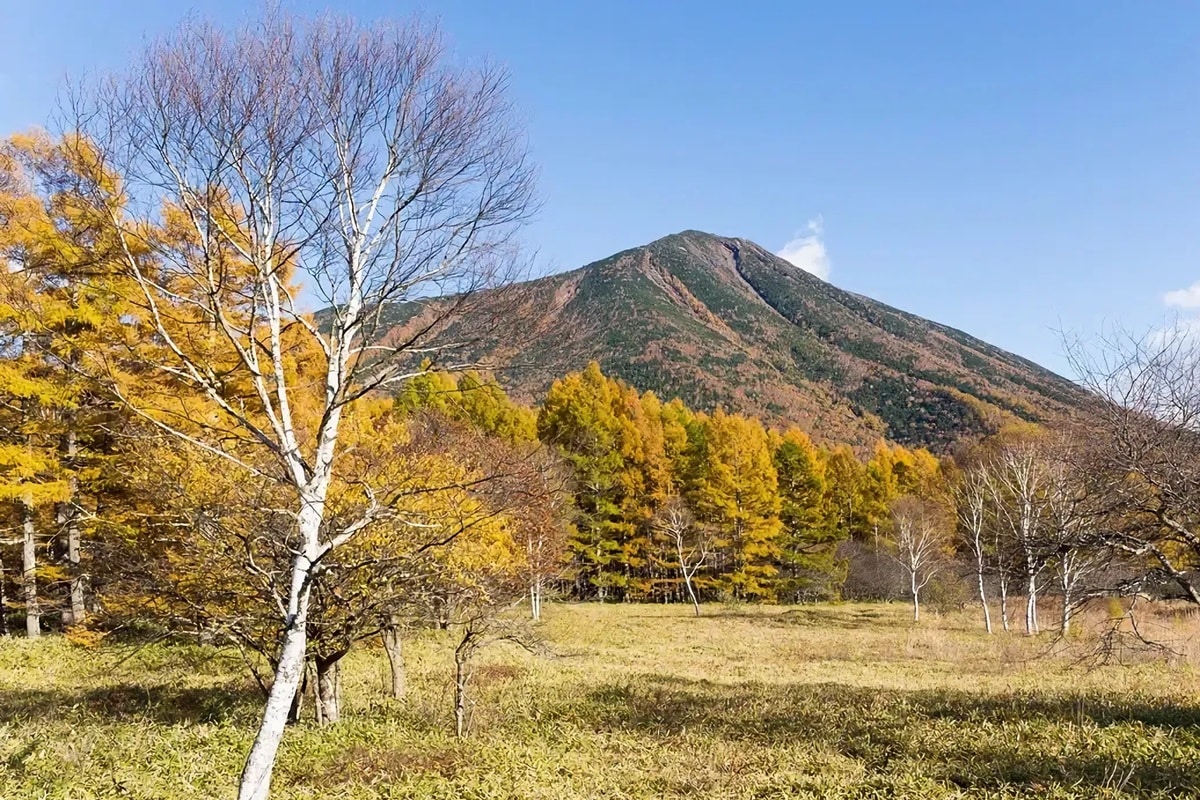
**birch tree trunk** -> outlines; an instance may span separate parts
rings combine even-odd
[[[1036,574],[1029,572],[1027,575],[1027,589],[1025,623],[1026,635],[1033,635],[1038,632],[1037,613],[1037,593]]]
[[[294,698],[301,685],[306,664],[308,610],[321,515],[320,508],[310,503],[303,503],[299,521],[299,532],[306,543],[306,552],[296,557],[292,572],[287,620],[274,681],[269,694],[258,732],[246,760],[239,785],[239,800],[267,800],[276,757]]]
[[[29,638],[38,638],[41,632],[41,618],[36,578],[37,562],[37,551],[35,513],[32,498],[28,496],[22,500],[22,584],[26,623],[26,633]]]
[[[1062,634],[1066,634],[1070,632],[1072,614],[1071,609],[1072,598],[1069,586],[1064,587],[1062,598],[1063,605],[1062,609],[1060,626]]]
[[[1003,572],[999,581],[999,585],[1001,604],[1001,615],[1002,627],[1005,632],[1010,631],[1010,621],[1008,597],[1008,579]]]
[[[701,614],[701,610],[699,602],[691,581],[691,576],[685,574],[685,583],[688,594],[693,605],[695,616],[700,618]]]
[[[1066,635],[1069,631],[1071,626],[1074,578],[1075,560],[1071,551],[1069,551],[1063,555],[1060,569],[1062,596],[1062,607],[1060,623],[1061,634]]]
[[[270,783],[276,756],[287,721],[292,702],[301,682],[305,666],[308,591],[304,589],[301,601],[305,611],[295,614],[285,631],[279,663],[258,732],[246,761],[239,787],[239,800],[265,800],[269,797]]]
[[[992,635],[993,631],[992,622],[985,587],[983,563],[980,561],[977,567],[977,584],[978,594],[981,604],[987,634]]]
[[[5,636],[9,633],[7,612],[8,604],[6,590],[6,583],[2,552],[0,552],[0,636]]]
[[[682,533],[680,533],[676,540],[677,544],[677,554],[679,561],[682,575],[688,595],[693,605],[696,618],[700,617],[701,613],[700,606],[692,582],[693,571],[689,570],[689,566],[683,550],[682,539]]]
[[[241,776],[238,800],[267,800],[276,753],[305,670],[312,583],[323,559],[389,511],[374,495],[357,519],[330,531],[324,508],[339,447],[339,419],[345,408],[380,390],[396,388],[413,377],[413,355],[435,361],[442,352],[459,370],[471,342],[438,340],[450,322],[476,312],[467,299],[485,289],[509,282],[521,268],[515,234],[533,211],[533,170],[508,99],[504,71],[456,66],[438,32],[419,22],[361,24],[347,17],[295,18],[274,7],[236,30],[196,19],[147,46],[128,71],[98,83],[91,98],[78,97],[75,140],[96,148],[136,202],[124,203],[106,186],[93,187],[94,206],[115,227],[122,272],[136,285],[136,306],[159,341],[152,372],[204,400],[179,423],[173,397],[166,415],[157,392],[135,395],[101,363],[96,365],[116,397],[156,429],[252,474],[269,477],[295,495],[295,528],[283,536],[295,559],[277,595],[281,633],[276,670],[259,728]],[[437,294],[462,300],[428,308],[432,316],[420,334],[393,344],[384,339],[387,308]],[[219,375],[227,368],[226,356],[241,367],[252,402],[232,402]],[[516,322],[509,313],[470,317],[473,336],[484,338]],[[326,325],[316,323],[289,275],[301,271],[313,299],[331,310]],[[162,207],[178,208],[187,237],[156,236]],[[301,352],[316,354],[322,376],[298,375],[293,360]],[[192,322],[206,327],[222,366],[214,370],[212,342],[197,347]],[[236,272],[210,267],[230,251],[244,267]],[[199,318],[189,322],[175,313],[181,302]],[[302,406],[312,413],[306,427],[292,411]]]
[[[977,591],[983,613],[986,632],[991,635],[993,631],[985,584],[985,575],[987,559],[984,541],[987,519],[987,501],[990,493],[989,486],[990,475],[988,465],[978,465],[967,471],[963,477],[955,486],[953,494],[959,523],[966,543],[970,548],[974,557],[977,583]]]
[[[68,569],[70,577],[70,608],[68,624],[75,625],[82,624],[86,618],[86,576],[81,573],[81,534],[76,503],[79,488],[75,470],[78,447],[76,430],[72,429],[65,434],[65,453],[68,467],[71,471],[68,483],[69,497],[64,506]]]
[[[920,588],[918,584],[916,567],[910,571],[910,588],[913,606],[913,618],[914,622],[919,622],[920,616],[919,593]]]
[[[531,617],[534,622],[540,621],[541,617],[542,585],[542,579],[540,575],[534,577],[531,582],[530,591]]]

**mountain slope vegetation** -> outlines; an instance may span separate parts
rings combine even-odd
[[[959,331],[836,287],[797,268],[751,241],[687,230],[617,254],[575,270],[534,280],[478,299],[485,313],[490,302],[510,304],[503,314],[519,318],[522,337],[485,338],[472,355],[492,360],[507,388],[526,400],[540,397],[556,377],[596,360],[605,373],[665,397],[678,396],[697,409],[724,407],[781,425],[798,424],[822,440],[865,444],[880,438],[941,449],[960,436],[984,432],[1000,421],[1040,421],[1082,402],[1085,395],[1069,381],[1031,362]],[[423,316],[400,306],[389,311],[395,324],[388,336],[401,336]]]

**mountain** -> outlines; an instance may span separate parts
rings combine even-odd
[[[959,331],[843,290],[797,268],[753,242],[687,230],[620,253],[578,269],[524,283],[494,294],[497,312],[520,319],[524,342],[516,347],[496,341],[475,353],[506,366],[497,373],[513,393],[531,401],[540,396],[554,379],[595,359],[606,373],[666,398],[678,396],[697,409],[725,408],[760,416],[774,425],[798,424],[821,440],[867,444],[881,437],[942,450],[957,437],[986,431],[999,419],[1041,420],[1082,403],[1086,395],[1071,382],[1031,362]],[[389,336],[400,336],[420,318],[398,307],[391,315],[396,324]],[[486,294],[476,299],[485,313],[493,298]]]

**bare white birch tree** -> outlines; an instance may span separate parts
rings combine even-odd
[[[1063,436],[1056,436],[1047,450],[1044,528],[1042,550],[1053,555],[1061,597],[1060,632],[1064,635],[1069,633],[1074,613],[1091,595],[1087,583],[1103,562],[1103,544],[1093,535],[1090,523],[1094,521],[1086,482],[1077,472],[1083,463],[1071,441]]]
[[[701,616],[701,610],[694,584],[694,576],[707,563],[713,552],[713,544],[709,529],[705,526],[698,524],[693,513],[684,500],[677,496],[671,496],[663,505],[656,516],[656,527],[667,540],[675,555],[684,585],[697,617]]]
[[[573,512],[571,493],[567,490],[570,475],[557,458],[539,446],[532,450],[527,458],[527,469],[515,472],[516,481],[500,482],[499,487],[508,494],[507,506],[519,525],[524,542],[531,619],[535,622],[541,621],[543,603],[549,586],[564,570],[568,523]]]
[[[895,552],[892,556],[903,568],[909,583],[909,592],[913,607],[913,621],[920,621],[920,593],[939,572],[944,565],[949,536],[948,525],[942,510],[934,502],[911,496],[898,498],[892,505],[893,533]]]
[[[983,473],[985,466],[979,465],[966,471],[954,488],[954,497],[960,535],[970,552],[974,562],[977,591],[982,610],[985,628],[989,635],[993,633],[992,620],[987,597],[985,581],[987,566],[987,503],[989,494],[986,479]]]
[[[439,33],[418,23],[365,25],[342,18],[296,19],[275,12],[230,34],[202,22],[186,22],[176,33],[147,47],[129,70],[104,81],[73,107],[78,127],[122,178],[131,210],[111,221],[120,229],[125,270],[139,288],[139,303],[166,356],[148,367],[206,400],[204,416],[186,403],[147,405],[138,397],[123,395],[129,405],[160,429],[252,473],[269,475],[293,496],[294,556],[280,604],[281,637],[276,671],[260,726],[240,779],[239,799],[268,798],[275,757],[306,660],[306,625],[312,581],[327,556],[385,512],[375,504],[358,519],[333,529],[326,525],[326,500],[339,449],[339,424],[347,407],[365,394],[406,380],[424,357],[448,369],[467,362],[472,338],[489,335],[489,319],[453,325],[474,312],[474,294],[504,281],[513,263],[514,233],[531,211],[532,175],[500,70],[459,66],[449,58]],[[187,231],[187,244],[149,233],[161,225],[163,206],[172,206]],[[232,367],[251,388],[252,407],[230,400],[225,384]],[[294,377],[297,353],[315,355],[319,379]],[[401,336],[379,338],[396,313],[411,321]],[[210,362],[212,336],[235,364]],[[307,295],[300,297],[288,278],[293,267],[302,275]],[[305,308],[317,303],[329,306],[319,321]],[[229,251],[240,260],[239,270],[225,269]],[[296,412],[318,409],[307,426]],[[96,197],[101,208],[116,208],[109,198]],[[256,447],[254,459],[236,455]]]
[[[1039,548],[1039,535],[1045,509],[1045,474],[1044,465],[1036,445],[1028,440],[1004,444],[996,455],[986,473],[988,486],[1000,525],[1019,554],[1026,591],[1025,630],[1029,636],[1039,631],[1037,600],[1039,587],[1038,580],[1045,566],[1045,560]]]

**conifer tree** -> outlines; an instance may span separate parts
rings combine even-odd
[[[719,409],[704,419],[704,472],[695,489],[694,502],[699,518],[714,527],[717,565],[716,589],[738,599],[773,600],[781,524],[779,519],[780,503],[777,476],[766,431],[757,419],[730,414]]]
[[[865,538],[871,534],[866,473],[863,465],[848,445],[839,445],[828,453],[826,472],[828,478],[826,504],[830,524],[836,529],[838,539]]]
[[[94,509],[84,509],[83,497],[97,498],[112,490],[115,476],[112,431],[119,428],[120,412],[80,367],[85,356],[98,357],[123,347],[135,319],[123,299],[114,259],[118,237],[106,214],[89,201],[97,190],[117,194],[119,178],[102,168],[98,153],[82,140],[55,141],[42,132],[12,138],[0,145],[0,256],[9,267],[0,276],[0,329],[5,357],[0,362],[0,394],[3,404],[4,478],[23,530],[24,592],[29,610],[28,633],[34,635],[39,607],[37,579],[66,586],[63,619],[68,623],[82,623],[87,613],[87,579],[84,560],[85,517],[95,519]],[[54,554],[53,562],[37,566],[33,562],[38,550]]]
[[[581,373],[573,373],[555,382],[548,392],[538,415],[538,433],[543,442],[559,448],[573,469],[576,487],[577,522],[575,536],[571,542],[576,595],[605,599],[618,584],[622,557],[621,546],[626,530],[621,514],[622,492],[620,473],[625,466],[620,425],[614,412],[614,384],[603,376],[597,364],[593,362]]]
[[[845,537],[846,532],[837,525],[829,510],[830,479],[827,468],[827,454],[815,446],[804,432],[794,428],[781,435],[773,434],[772,439],[781,503],[780,573],[777,590],[780,599],[792,602],[802,599],[827,598],[837,596],[845,576],[845,565],[838,562],[836,556],[837,546]]]

